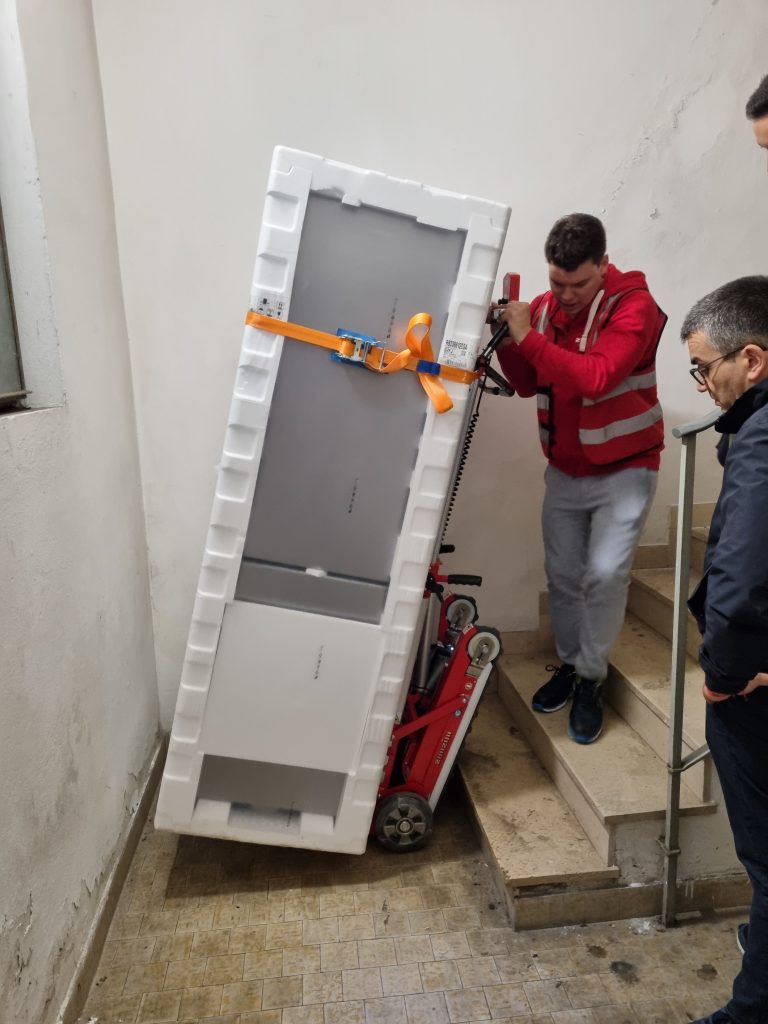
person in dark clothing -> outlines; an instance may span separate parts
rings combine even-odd
[[[722,436],[717,452],[724,469],[722,487],[710,528],[702,580],[688,603],[701,631],[700,663],[705,675],[706,736],[719,777],[739,859],[748,873],[753,891],[749,923],[743,927],[744,955],[728,1005],[694,1024],[766,1024],[768,1018],[768,512],[768,276],[752,276],[732,281],[704,297],[691,309],[682,326],[681,337],[687,344],[698,389],[709,393],[722,412],[714,427]]]
[[[746,105],[746,116],[751,121],[756,141],[761,148],[768,149],[768,74],[762,80],[756,90],[750,97]]]

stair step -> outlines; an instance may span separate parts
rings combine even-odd
[[[628,610],[646,623],[667,640],[672,641],[673,608],[675,573],[673,567],[664,569],[640,569],[632,571],[628,599]],[[689,655],[693,658],[697,657],[700,641],[697,626],[691,615],[687,612],[687,629],[686,648]],[[700,578],[698,572],[692,571],[690,575],[689,593],[693,591]]]
[[[639,545],[636,550],[633,560],[633,568],[641,569],[654,568],[663,568],[668,567],[673,564],[673,556],[670,551],[669,544],[654,544],[652,545]]]
[[[618,886],[618,868],[606,867],[561,795],[510,718],[506,709],[496,694],[487,694],[481,703],[459,759],[459,769],[484,852],[506,901],[514,929],[537,928],[658,913],[659,897],[649,886]]]
[[[477,820],[506,886],[516,888],[541,885],[594,882],[616,879],[618,870],[603,864],[588,838],[531,749],[511,721],[507,711],[498,696],[491,694],[485,697],[474,719],[460,759],[460,769]]]
[[[715,508],[716,502],[695,502],[692,507],[692,526],[708,528]],[[669,528],[670,542],[674,547],[674,541],[677,524],[678,514],[678,506],[670,506],[670,513]]]
[[[574,743],[567,735],[567,712],[545,715],[533,713],[530,704],[532,695],[546,677],[545,664],[556,657],[551,654],[532,657],[509,655],[499,659],[499,694],[512,717],[552,778],[606,865],[612,865],[618,829],[630,823],[663,819],[666,806],[667,774],[665,764],[631,727],[608,706],[605,710],[604,732],[595,744],[585,746]],[[709,813],[714,809],[713,804],[703,800],[683,781],[681,788],[681,814]],[[654,824],[644,839],[655,843],[659,828]]]
[[[663,761],[668,757],[670,699],[671,649],[668,641],[637,617],[628,613],[611,655],[611,666],[605,695],[613,707]],[[705,744],[705,706],[701,696],[703,674],[694,658],[686,658],[683,715],[683,756]],[[707,759],[685,772],[685,782],[702,801],[710,797],[711,761]]]

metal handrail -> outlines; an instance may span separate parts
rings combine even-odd
[[[716,409],[700,419],[676,426],[672,430],[673,435],[677,438],[684,438],[694,434],[697,434],[711,427],[718,420],[722,413]]]
[[[702,418],[673,428],[672,434],[682,440],[675,554],[675,578],[670,689],[671,693],[668,756],[668,775],[667,800],[663,846],[665,860],[662,902],[662,921],[668,927],[674,925],[676,917],[676,897],[679,848],[680,789],[682,772],[708,756],[709,748],[705,745],[682,759],[682,736],[687,628],[687,599],[689,590],[694,471],[697,435],[712,427],[721,414],[718,409]]]

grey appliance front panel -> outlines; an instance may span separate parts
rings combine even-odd
[[[387,587],[385,583],[329,576],[317,576],[289,566],[280,566],[244,559],[239,577],[237,599],[279,607],[288,607],[303,611],[314,612],[320,610],[325,614],[343,618],[351,618],[376,624],[380,621],[386,599]]]
[[[385,376],[331,359],[327,350],[287,339],[281,355],[235,598],[371,621],[371,604],[362,598],[358,582],[387,587],[428,402],[416,375],[407,371]],[[346,205],[337,198],[310,192],[292,292],[290,320],[332,333],[341,328],[373,335],[395,350],[402,348],[409,318],[423,311],[433,314],[432,347],[438,352],[466,234],[419,224],[415,219],[375,208]],[[333,588],[307,587],[304,569],[322,570],[340,583]],[[287,568],[278,586],[276,573],[253,574],[253,563]]]

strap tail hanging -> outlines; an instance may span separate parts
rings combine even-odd
[[[442,413],[452,409],[453,403],[445,388],[438,379],[441,368],[439,363],[434,362],[430,334],[432,318],[428,313],[419,313],[412,317],[409,323],[405,339],[406,347],[387,365],[378,372],[387,373],[406,368],[411,369],[412,358],[419,360],[415,368],[422,386],[438,412]],[[424,327],[424,331],[420,336],[416,334],[416,327]]]

